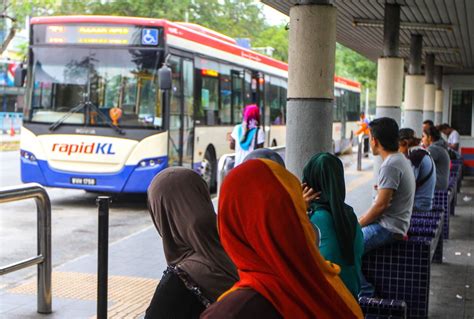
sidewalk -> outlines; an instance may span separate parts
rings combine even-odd
[[[18,131],[14,136],[12,136],[8,134],[0,134],[0,151],[14,151],[19,150],[20,142],[20,135]]]
[[[466,178],[461,193],[458,197],[457,215],[451,218],[451,239],[445,243],[445,259],[442,265],[432,264],[432,284],[430,288],[430,318],[474,318],[474,260],[472,256],[474,248],[474,178]],[[109,318],[141,318],[149,303],[158,282],[166,266],[164,262],[161,240],[154,227],[151,226],[109,246]],[[96,313],[97,257],[95,252],[71,261],[53,269],[53,315],[41,315],[36,313],[36,277],[28,278],[16,285],[5,287],[0,290],[0,318],[94,318]],[[371,203],[372,191],[372,168],[371,160],[363,160],[363,172],[356,171],[354,161],[345,161],[347,195],[347,202],[354,206],[356,213],[360,216]],[[470,201],[463,201],[464,196],[472,197]]]
[[[109,318],[135,318],[143,314],[147,307],[162,274],[166,267],[166,263],[160,263],[158,258],[163,252],[161,241],[154,227],[150,227],[109,246]],[[97,261],[96,252],[76,259],[54,269],[52,285],[53,295],[53,313],[49,315],[41,315],[36,313],[36,278],[31,278],[12,288],[6,288],[0,291],[0,317],[5,318],[94,318],[96,313]]]

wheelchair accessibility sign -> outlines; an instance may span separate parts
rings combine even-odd
[[[154,46],[158,45],[158,29],[150,29],[144,28],[146,29],[142,29],[142,37],[141,39],[142,45],[147,45]]]

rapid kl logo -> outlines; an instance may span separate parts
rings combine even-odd
[[[55,143],[52,147],[52,152],[66,153],[67,155],[76,154],[98,154],[113,155],[116,153],[112,149],[114,144],[110,143],[94,143],[86,144],[83,142],[80,144],[61,144]]]

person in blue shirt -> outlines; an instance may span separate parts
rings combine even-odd
[[[436,183],[436,166],[429,152],[420,146],[420,139],[416,138],[413,130],[409,128],[404,128],[399,130],[399,152],[403,153],[410,161],[412,165],[416,183],[415,199],[413,209],[420,211],[428,211],[432,209],[432,205]]]

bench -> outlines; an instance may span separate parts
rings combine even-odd
[[[374,285],[376,296],[392,302],[405,300],[408,318],[426,318],[428,314],[429,293],[431,262],[442,262],[443,256],[443,241],[442,237],[445,211],[442,207],[435,206],[432,210],[427,212],[419,211],[414,211],[408,233],[408,240],[398,241],[392,244],[378,248],[368,253],[363,257],[362,270],[368,281]],[[377,314],[369,313],[375,316]]]
[[[376,292],[376,296],[382,298],[387,299],[404,300],[407,304],[407,313],[409,318],[426,318],[428,313],[430,275],[432,252],[434,244],[433,238],[418,236],[414,236],[406,240],[396,242],[390,245],[380,247],[368,253],[363,257],[362,270],[368,282],[373,284]]]
[[[432,217],[428,218],[424,217],[418,217],[414,216],[411,220],[411,224],[408,232],[408,236],[428,237],[433,239],[431,250],[430,254],[432,262],[438,263],[442,263],[443,259],[443,240],[442,235],[443,211],[440,215],[437,211],[437,217]]]
[[[460,190],[462,179],[462,162],[457,162],[460,160],[454,160],[456,161],[452,161],[452,163],[450,171],[448,189],[452,192],[451,211],[450,210],[451,215],[455,215],[455,208],[457,201],[457,194]]]
[[[433,201],[433,206],[436,207],[442,207],[444,210],[443,236],[443,239],[449,239],[449,221],[451,209],[451,203],[453,200],[453,193],[448,190],[435,190],[435,193]]]
[[[404,301],[396,300],[374,298],[361,297],[359,300],[359,304],[364,314],[366,319],[386,318],[397,319],[403,319],[407,318],[407,305]]]

